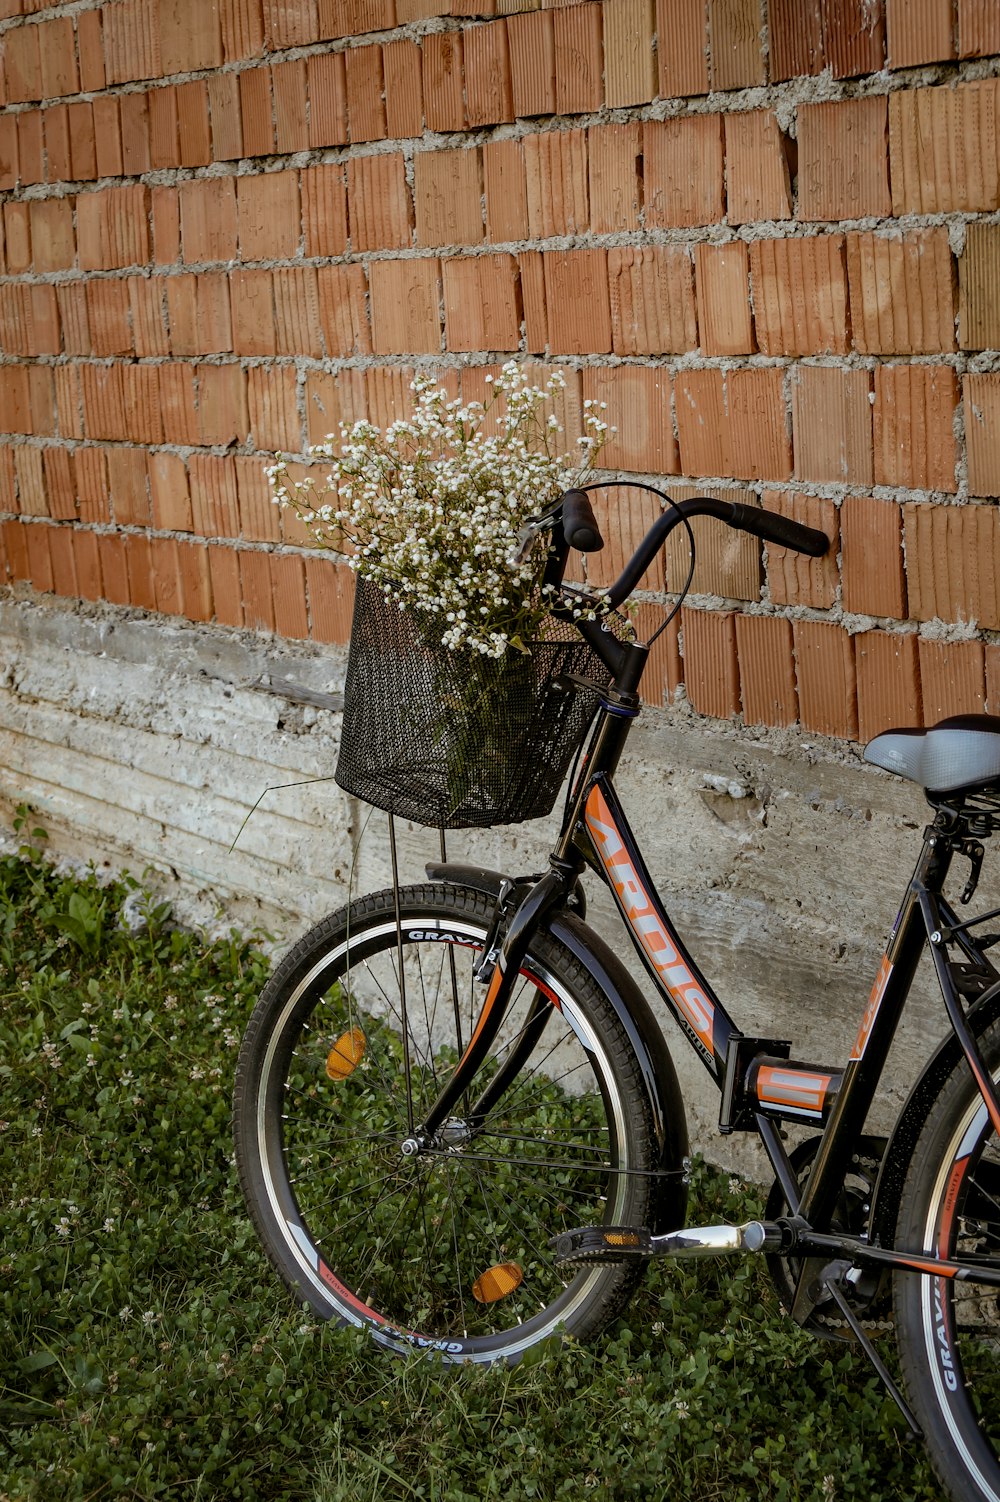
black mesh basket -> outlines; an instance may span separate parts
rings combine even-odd
[[[401,611],[375,584],[358,579],[350,646],[341,744],[335,778],[345,791],[383,810],[421,824],[451,828],[479,827],[518,822],[548,814],[552,809],[574,753],[597,706],[594,693],[564,680],[565,673],[582,675],[602,685],[609,681],[609,672],[568,623],[550,622],[545,640],[532,642],[530,654],[510,650],[499,660],[466,650],[449,651],[410,611]]]

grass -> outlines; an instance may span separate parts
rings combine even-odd
[[[763,1265],[753,1260],[655,1267],[625,1320],[594,1348],[564,1346],[533,1353],[514,1370],[455,1371],[423,1358],[390,1360],[354,1334],[318,1325],[289,1299],[261,1255],[244,1214],[231,1161],[229,1098],[239,1034],[268,969],[264,955],[241,935],[218,943],[168,927],[166,911],[132,887],[58,875],[40,854],[44,836],[23,825],[21,855],[0,860],[0,1501],[91,1502],[103,1497],[318,1502],[421,1498],[442,1502],[596,1496],[737,1502],[750,1498],[929,1502],[940,1495],[919,1451],[864,1361],[845,1345],[815,1342],[781,1317]],[[740,1186],[704,1169],[696,1178],[693,1214],[706,1220],[744,1218],[761,1208]],[[134,934],[117,921],[126,898],[148,921]]]

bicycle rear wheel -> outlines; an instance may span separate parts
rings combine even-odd
[[[1000,1502],[1000,1288],[937,1276],[895,1275],[896,1335],[909,1398],[923,1429],[926,1446],[946,1492],[956,1502]],[[932,1256],[981,1260],[1000,1270],[1000,1143],[965,1059],[951,1072],[931,1110],[916,1149],[901,1197],[896,1245]],[[1000,1077],[1000,1022],[986,1030],[979,1044],[995,1077]]]
[[[400,894],[402,988],[393,892],[360,900],[320,923],[295,946],[269,981],[249,1023],[239,1059],[234,1107],[237,1160],[248,1207],[265,1249],[284,1280],[318,1315],[369,1329],[376,1340],[394,1349],[434,1348],[453,1360],[508,1361],[556,1331],[591,1337],[621,1310],[641,1276],[643,1264],[560,1272],[548,1240],[573,1225],[647,1222],[658,1143],[638,1062],[609,1003],[578,961],[548,935],[539,933],[522,967],[510,1012],[473,1090],[432,1147],[406,1157],[401,1148],[443,1086],[469,1038],[485,992],[476,978],[493,906],[481,893],[430,884]],[[530,1035],[530,1055],[480,1124],[472,1110],[484,1086]]]

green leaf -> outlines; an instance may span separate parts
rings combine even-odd
[[[49,1350],[43,1349],[30,1354],[19,1362],[20,1369],[27,1373],[43,1370],[57,1363],[57,1357]]]

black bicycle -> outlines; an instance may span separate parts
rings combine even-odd
[[[558,781],[592,711],[585,753],[572,772],[560,833],[544,873],[517,875],[446,862],[427,867],[428,883],[366,896],[321,922],[288,953],[263,992],[243,1040],[235,1093],[236,1152],[247,1204],[266,1251],[288,1286],[319,1315],[366,1329],[388,1349],[429,1348],[454,1362],[510,1360],[553,1334],[592,1337],[623,1309],[651,1258],[761,1252],[786,1308],[800,1325],[860,1343],[929,1452],[948,1495],[963,1502],[1000,1499],[1000,975],[987,956],[1000,934],[982,930],[1000,911],[962,919],[943,892],[955,857],[968,864],[961,904],[975,894],[987,838],[1000,827],[1000,718],[974,716],[878,735],[866,759],[923,787],[933,812],[848,1061],[837,1067],[795,1061],[787,1040],[742,1034],[688,952],[658,896],[614,788],[614,773],[640,705],[638,693],[649,651],[607,613],[625,601],[673,529],[705,514],[782,546],[819,556],[829,546],[825,535],[758,508],[705,499],[673,505],[659,518],[613,588],[599,595],[564,588],[554,614],[568,622],[544,682],[519,682],[512,707],[497,708],[485,759],[504,795],[477,803],[477,782],[444,734],[460,735],[468,685],[451,686],[430,712],[438,670],[423,647],[385,649],[358,672],[390,658],[408,683],[427,683],[398,713],[398,742],[412,741],[409,767],[384,767],[383,785],[410,795],[413,777],[427,776],[434,822],[477,823],[539,811],[538,776]],[[643,995],[615,952],[588,925],[581,876],[587,867],[605,881],[652,984],[720,1090],[720,1131],[758,1133],[775,1171],[764,1219],[744,1226],[685,1227],[687,1137],[683,1104],[666,1044]],[[929,946],[950,1024],[886,1140],[863,1132],[923,947]],[[549,582],[562,580],[569,549],[601,546],[587,495],[575,491],[532,527],[550,535]],[[906,1396],[896,1386],[869,1333],[893,1317]],[[542,724],[542,749],[517,737],[532,719]],[[789,1151],[782,1125],[814,1128]],[[549,743],[556,720],[569,727],[559,750]]]

